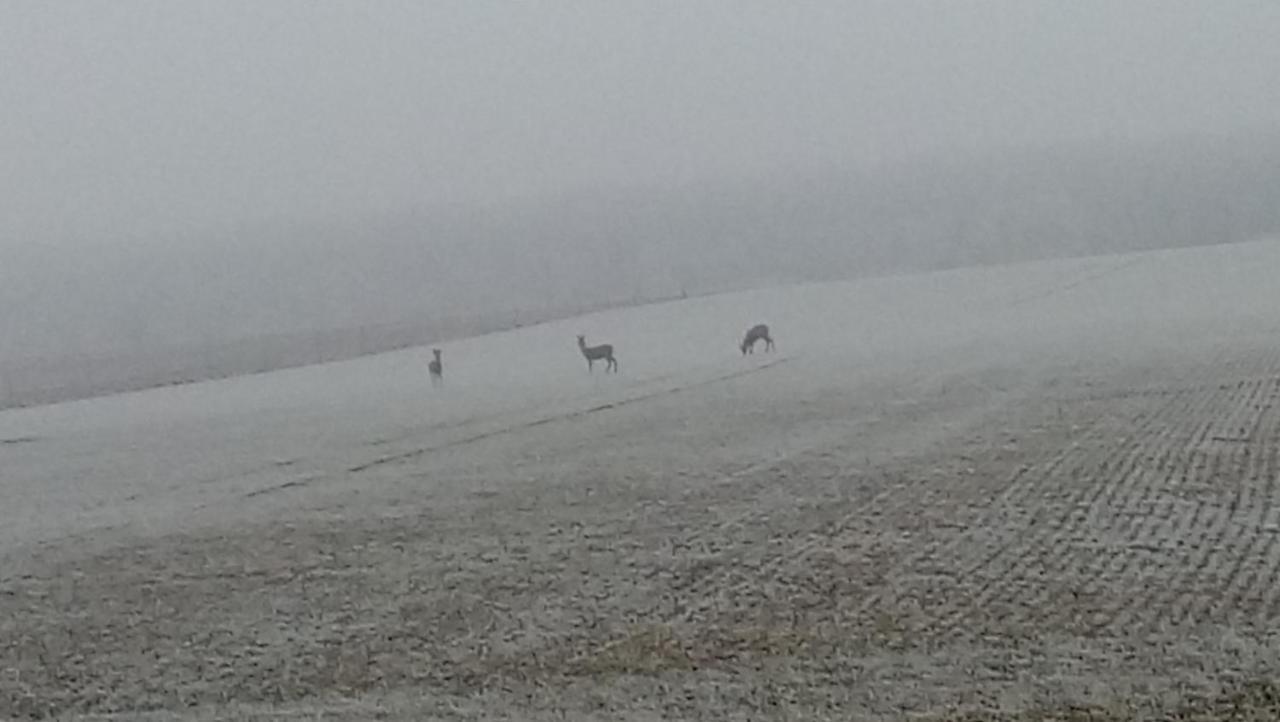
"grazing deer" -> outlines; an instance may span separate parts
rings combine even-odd
[[[439,386],[442,382],[442,370],[441,349],[433,349],[434,359],[428,363],[428,368],[432,384]]]
[[[577,338],[579,347],[588,363],[589,371],[591,371],[595,360],[604,359],[606,362],[606,373],[611,369],[616,373],[618,366],[613,354],[613,348],[611,344],[603,344],[598,346],[588,347],[586,344],[584,335],[578,335]]]
[[[759,340],[765,341],[767,350],[771,351],[774,347],[774,343],[769,334],[768,326],[764,324],[759,324],[750,328],[747,332],[740,346],[743,355],[749,353],[753,353],[755,343]]]

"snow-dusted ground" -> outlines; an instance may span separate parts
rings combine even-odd
[[[1262,242],[756,291],[619,310],[448,344],[444,388],[429,385],[426,348],[337,363],[0,414],[0,715],[170,709],[205,718],[281,708],[362,720],[380,709],[399,716],[588,716],[813,714],[827,705],[868,715],[995,704],[1017,710],[1066,701],[1105,703],[1217,687],[1237,675],[1280,669],[1266,626],[1280,614],[1280,508],[1274,507],[1280,388],[1280,242]],[[588,373],[573,337],[615,344],[621,374]],[[739,356],[740,333],[759,320],[772,326],[778,351]]]

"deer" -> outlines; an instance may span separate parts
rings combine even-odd
[[[604,344],[590,347],[586,345],[584,334],[577,336],[578,345],[588,364],[589,371],[592,370],[594,361],[602,359],[606,361],[606,374],[611,368],[616,374],[618,366],[613,354],[613,346],[610,344]]]
[[[757,324],[749,329],[740,345],[741,350],[743,355],[753,353],[755,343],[760,340],[766,341],[766,351],[772,351],[774,348],[774,343],[769,334],[769,327],[765,324]]]
[[[430,376],[433,385],[438,386],[443,382],[442,373],[443,370],[441,356],[442,351],[438,348],[433,350],[434,359],[428,363],[428,369]]]

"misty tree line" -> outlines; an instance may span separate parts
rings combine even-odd
[[[874,170],[835,167],[826,172],[748,182],[712,182],[655,190],[601,190],[550,202],[484,210],[428,211],[327,222],[241,227],[212,239],[163,239],[124,248],[108,246],[71,264],[36,255],[0,266],[0,404],[39,384],[18,372],[38,366],[53,386],[100,386],[108,360],[129,371],[130,384],[163,383],[193,374],[216,375],[355,355],[583,312],[594,308],[779,283],[825,280],[980,264],[1239,241],[1280,235],[1280,134],[1160,143],[1095,143],[995,155],[957,155]]]
[[[1095,144],[995,156],[926,161],[878,172],[837,170],[804,178],[699,186],[652,193],[603,192],[525,211],[470,219],[437,233],[451,243],[451,265],[431,280],[451,289],[448,296],[481,306],[499,287],[514,304],[563,305],[579,298],[611,302],[738,289],[773,283],[842,279],[896,272],[1242,241],[1280,234],[1280,136],[1238,140],[1207,140],[1161,144]],[[417,238],[414,224],[387,230],[406,239]]]

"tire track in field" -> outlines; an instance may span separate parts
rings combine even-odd
[[[1256,474],[1255,457],[1266,453],[1265,441],[1274,422],[1269,411],[1273,408],[1262,402],[1277,390],[1277,381],[1264,384],[1257,384],[1240,400],[1239,413],[1226,424],[1226,431],[1243,434],[1239,438],[1216,435],[1212,438],[1227,446],[1215,456],[1224,461],[1206,481],[1219,487],[1214,498],[1205,502],[1213,508],[1220,528],[1208,530],[1195,573],[1182,580],[1189,593],[1179,599],[1172,616],[1175,623],[1187,623],[1209,617],[1214,606],[1244,596],[1241,586],[1246,566],[1253,563],[1268,542],[1263,517],[1258,516],[1259,506],[1253,503],[1254,488],[1263,482]]]
[[[1166,554],[1155,575],[1135,585],[1132,566],[1122,569],[1112,582],[1128,592],[1118,595],[1128,600],[1107,623],[1110,631],[1156,629],[1165,625],[1185,625],[1209,620],[1220,621],[1234,608],[1228,600],[1240,597],[1246,569],[1259,543],[1266,543],[1259,533],[1252,488],[1257,480],[1248,472],[1268,407],[1258,401],[1277,386],[1274,378],[1268,381],[1250,380],[1202,392],[1208,407],[1192,413],[1182,426],[1190,432],[1176,454],[1166,454],[1167,463],[1156,466],[1148,476],[1165,487],[1186,487],[1191,496],[1161,529],[1166,539],[1146,538]],[[1194,428],[1199,413],[1206,419]],[[1205,499],[1206,491],[1215,495]]]
[[[1121,632],[1140,622],[1182,624],[1239,611],[1249,591],[1279,575],[1275,533],[1256,533],[1270,516],[1276,464],[1274,403],[1280,395],[1280,383],[1273,374],[1229,384],[1200,382],[1181,389],[1126,394],[1127,422],[1116,423],[1101,407],[1071,447],[1031,459],[1013,474],[978,528],[921,552],[902,567],[895,584],[902,592],[872,596],[866,605],[890,605],[915,592],[911,575],[922,567],[962,569],[944,603],[926,611],[934,617],[923,631],[943,636],[980,627],[985,620],[1007,627],[1091,627],[1103,633]],[[1178,497],[1180,487],[1225,480],[1232,486],[1224,504],[1194,503]],[[1170,564],[1177,537],[1185,538],[1183,559]],[[1103,437],[1128,426],[1131,432],[1121,444]],[[1193,378],[1214,375],[1215,364],[1207,364]],[[992,552],[990,539],[1003,533],[1005,543]],[[1280,364],[1269,356],[1262,363],[1271,372]],[[1235,441],[1242,431],[1250,443]],[[951,551],[938,556],[939,546]]]
[[[1239,626],[1249,613],[1250,602],[1247,598],[1257,580],[1259,567],[1265,562],[1271,535],[1265,531],[1271,501],[1265,497],[1266,482],[1263,472],[1266,450],[1261,448],[1251,450],[1246,446],[1244,457],[1243,478],[1233,503],[1233,516],[1237,521],[1237,529],[1244,531],[1242,526],[1253,529],[1254,533],[1247,536],[1244,549],[1228,561],[1230,568],[1222,580],[1224,584],[1222,605],[1232,626]],[[1256,439],[1264,432],[1266,417],[1260,413],[1251,432]],[[1270,394],[1274,389],[1267,389],[1264,393]]]
[[[962,526],[962,532],[938,535],[898,567],[890,585],[869,593],[854,612],[854,617],[865,617],[872,609],[895,608],[907,597],[914,599],[929,598],[941,600],[923,611],[936,615],[943,614],[953,625],[964,622],[974,607],[954,604],[958,595],[988,601],[999,593],[995,570],[1017,561],[1018,556],[1010,557],[1010,548],[994,529],[1009,526],[1007,518],[1016,517],[1019,537],[1030,538],[1036,534],[1036,523],[1042,518],[1041,509],[1028,510],[1018,502],[1023,498],[1039,497],[1046,491],[1036,479],[1052,478],[1072,460],[1079,445],[1102,438],[1106,431],[1096,424],[1089,424],[1082,429],[1073,445],[1065,449],[1055,448],[1048,458],[1021,465],[1004,484],[995,501]],[[974,591],[967,583],[974,578],[988,577],[988,582]],[[931,499],[912,496],[917,505],[927,506]],[[927,572],[923,577],[926,586],[934,589],[920,589],[921,568]],[[945,590],[935,589],[941,584]]]
[[[410,431],[382,437],[359,444],[359,448],[379,448],[421,438],[426,435],[463,431],[470,427],[502,421],[541,410],[554,403],[576,407],[592,398],[596,392],[585,392],[558,397],[553,403],[546,400],[532,402],[509,409],[476,414],[460,418],[437,421],[415,427]],[[190,487],[249,480],[255,477],[267,475],[307,459],[303,457],[284,460],[254,461],[233,472],[224,471],[168,486],[163,491],[168,492],[179,491]],[[242,498],[251,498],[309,485],[330,478],[331,474],[322,470],[314,470],[285,481],[243,492]],[[646,390],[662,385],[679,373],[666,373],[644,378],[634,382],[631,388]],[[442,442],[433,448],[441,449],[495,435],[481,432],[462,439]],[[764,366],[775,364],[793,358],[790,356],[768,362]],[[608,402],[600,402],[592,410],[601,410],[608,407]],[[137,499],[135,495],[124,499],[129,502]],[[385,454],[383,458],[389,458],[395,454]],[[363,466],[357,465],[357,470],[363,470]],[[749,371],[762,367],[750,367]],[[511,430],[518,430],[518,424]]]
[[[1191,516],[1192,528],[1180,530],[1160,517],[1161,501],[1165,509],[1173,509],[1171,483],[1189,467],[1194,477],[1222,473],[1224,458],[1220,455],[1209,456],[1209,463],[1198,465],[1205,471],[1196,475],[1196,457],[1186,450],[1203,446],[1222,411],[1230,415],[1241,405],[1239,394],[1231,393],[1224,400],[1220,394],[1198,392],[1173,414],[1158,414],[1165,426],[1158,433],[1140,435],[1133,452],[1129,455],[1122,474],[1109,480],[1106,501],[1091,508],[1092,531],[1104,541],[1093,549],[1095,556],[1110,556],[1109,562],[1100,570],[1095,566],[1064,563],[1048,564],[1044,570],[1046,576],[1071,579],[1092,574],[1111,591],[1109,603],[1096,611],[1092,623],[1098,630],[1123,631],[1146,619],[1163,620],[1176,619],[1165,596],[1172,587],[1161,578],[1159,556],[1167,553],[1162,538],[1199,534],[1202,543],[1190,546],[1190,556],[1179,568],[1190,566],[1191,573],[1202,575],[1212,562],[1214,543],[1225,535],[1224,518],[1201,505]],[[1062,609],[1056,614],[1044,612],[1062,606],[1049,599],[1037,598],[1029,606],[1040,613],[1033,620],[1040,624],[1061,621]],[[1154,538],[1143,532],[1162,529],[1173,533]],[[1187,520],[1185,513],[1174,519]],[[1196,421],[1208,417],[1211,422]]]
[[[1176,450],[1207,436],[1212,427],[1210,420],[1214,413],[1214,395],[1203,391],[1203,384],[1184,396],[1173,412],[1159,415],[1159,428],[1145,431],[1137,436],[1134,449],[1122,474],[1108,480],[1109,494],[1105,503],[1095,508],[1101,527],[1098,533],[1105,539],[1115,540],[1111,549],[1113,562],[1098,579],[1112,591],[1098,610],[1092,627],[1099,632],[1112,627],[1125,628],[1133,614],[1145,612],[1159,615],[1161,608],[1158,598],[1151,596],[1159,591],[1159,585],[1146,582],[1134,585],[1133,581],[1150,569],[1152,555],[1162,553],[1159,547],[1138,538],[1142,525],[1154,517],[1154,508],[1144,511],[1140,506],[1153,498],[1168,498],[1172,476],[1165,471],[1172,466],[1170,455]],[[1174,527],[1170,532],[1177,539],[1182,534]],[[1181,420],[1190,420],[1192,427],[1188,428]],[[1135,586],[1136,590],[1130,593],[1124,589]]]
[[[689,532],[672,541],[674,547],[684,549],[720,549],[719,553],[677,567],[663,590],[665,598],[642,616],[662,625],[696,624],[698,637],[718,635],[716,623],[706,627],[705,620],[728,624],[731,638],[734,621],[758,612],[768,604],[789,601],[772,598],[767,590],[777,582],[785,566],[802,561],[819,546],[830,547],[832,541],[854,526],[861,527],[862,538],[873,539],[883,519],[907,514],[921,506],[921,500],[907,491],[901,477],[880,480],[872,487],[848,484],[851,468],[864,466],[845,455],[849,442],[848,434],[835,434],[785,457],[744,468],[706,488],[713,493],[720,488],[733,492],[732,503],[742,509],[715,522],[688,525]],[[930,437],[949,438],[959,428],[981,423],[1016,390],[1005,389],[993,395],[991,388],[975,382],[969,386],[967,395],[954,393],[962,385],[949,375],[910,380],[905,386],[945,383],[952,393],[908,413],[906,418],[891,416],[888,430],[875,421],[866,422],[871,433],[900,438],[905,434],[916,444],[931,445]],[[804,491],[830,484],[853,496],[869,495],[858,500],[852,513],[847,503],[816,507],[798,515],[791,497],[774,505],[766,498],[769,492],[795,494],[795,484],[784,480],[802,475],[806,479]],[[575,658],[578,663],[627,643],[628,637],[580,648]],[[784,581],[809,592],[830,593],[831,589],[808,576]],[[774,536],[770,517],[792,515],[782,536]],[[952,423],[939,430],[935,419],[941,413]],[[702,639],[713,648],[726,642]],[[973,404],[976,395],[986,403]]]
[[[521,431],[546,424],[569,420],[606,410],[614,409],[664,396],[680,393],[765,371],[790,361],[796,357],[787,356],[748,368],[686,383],[649,390],[611,401],[606,401],[589,407],[551,414],[513,425],[504,425],[498,428],[480,432],[461,438],[380,457],[348,468],[347,473],[356,474],[378,466],[404,461],[446,448],[469,444],[477,441]]]
[[[868,403],[884,411],[902,394],[923,393],[922,400],[885,416],[855,412],[805,438],[803,446],[784,455],[748,464],[702,481],[665,511],[684,518],[663,523],[673,531],[667,542],[676,564],[660,558],[635,569],[629,576],[643,578],[626,618],[662,627],[694,623],[695,636],[712,649],[721,649],[726,639],[706,639],[720,628],[733,635],[734,622],[758,607],[757,602],[778,603],[760,589],[774,587],[778,569],[803,557],[853,519],[861,519],[870,506],[899,510],[920,505],[899,480],[875,476],[877,483],[868,490],[860,477],[870,464],[870,455],[848,453],[852,438],[875,443],[877,456],[887,450],[892,459],[952,438],[958,428],[985,423],[1013,391],[987,386],[961,372],[951,370],[940,374],[909,371],[886,382]],[[609,627],[602,625],[598,631],[555,636],[542,644],[539,655],[554,658],[567,657],[565,664],[576,667],[633,642],[630,634],[602,640]],[[481,670],[492,665],[477,657],[472,663]],[[521,661],[512,659],[498,666],[520,668]],[[852,514],[849,510],[852,497],[859,497]],[[949,423],[938,424],[939,414]]]
[[[1193,511],[1179,515],[1174,521],[1171,546],[1182,551],[1175,564],[1167,566],[1152,587],[1158,588],[1145,610],[1132,606],[1115,627],[1133,624],[1151,626],[1194,623],[1213,602],[1206,589],[1222,592],[1228,584],[1240,582],[1237,577],[1259,535],[1247,533],[1251,506],[1246,497],[1251,484],[1247,470],[1256,431],[1263,424],[1265,406],[1257,402],[1277,382],[1252,379],[1221,385],[1204,395],[1214,401],[1216,406],[1207,413],[1201,429],[1186,446],[1182,463],[1164,470],[1169,479],[1177,478],[1186,489]],[[1219,568],[1224,560],[1233,568],[1232,576],[1222,577]],[[1214,493],[1216,489],[1225,489],[1226,493]],[[1275,368],[1274,358],[1267,364]]]
[[[1102,582],[1113,589],[1112,601],[1097,622],[1100,629],[1115,632],[1136,628],[1145,621],[1166,623],[1172,619],[1170,573],[1179,569],[1204,570],[1212,563],[1212,551],[1203,544],[1185,545],[1188,534],[1212,541],[1223,533],[1223,520],[1202,504],[1179,503],[1178,488],[1220,475],[1232,461],[1222,455],[1197,453],[1211,442],[1213,431],[1221,426],[1224,415],[1228,421],[1238,415],[1256,382],[1241,382],[1234,385],[1203,386],[1195,392],[1197,399],[1174,418],[1166,419],[1167,431],[1146,440],[1147,450],[1133,476],[1116,482],[1125,489],[1105,533],[1117,535],[1124,543],[1115,550],[1117,564],[1100,577]],[[1168,556],[1179,547],[1186,552],[1180,564],[1170,567]]]
[[[857,504],[856,509],[842,513],[815,528],[798,530],[790,535],[781,551],[767,556],[742,573],[742,559],[734,560],[732,567],[723,567],[720,577],[709,577],[697,586],[700,592],[714,586],[720,586],[721,596],[733,600],[749,596],[762,597],[759,588],[777,580],[782,569],[795,562],[804,570],[801,578],[784,580],[791,583],[811,581],[813,566],[825,563],[831,572],[845,571],[840,562],[831,560],[841,550],[859,549],[864,555],[895,554],[897,541],[880,542],[887,531],[884,524],[918,526],[922,513],[941,504],[969,509],[982,502],[982,489],[970,485],[957,490],[935,485],[922,488],[908,482],[909,475],[891,474],[892,480],[881,475],[881,482],[871,489],[871,496]],[[811,584],[833,599],[838,595],[841,599],[837,606],[852,604],[864,611],[874,601],[876,585],[883,580],[858,578]],[[979,412],[969,412],[969,424],[960,423],[961,428],[979,424],[980,419],[991,421],[993,410],[1006,408],[1011,398],[1025,397],[1027,385],[1023,384],[1018,388],[1007,390],[997,404],[988,399],[988,406]],[[916,529],[911,532],[911,543],[931,544],[929,529]],[[683,614],[680,621],[691,621],[694,611],[705,611],[712,599]],[[821,548],[822,559],[804,560]],[[737,573],[737,578],[727,584],[722,578]],[[800,542],[791,541],[802,534]]]
[[[1105,277],[1116,274],[1136,265],[1150,260],[1141,256],[1115,263],[1111,263],[1100,269],[1089,271],[1065,282],[1017,296],[1005,303],[1010,307],[1016,307],[1053,297],[1067,291],[1073,290],[1081,286]]]
[[[1280,444],[1275,443],[1278,430],[1272,427],[1268,432],[1273,442],[1265,451],[1262,467],[1265,484],[1262,495],[1265,500],[1264,532],[1268,537],[1264,555],[1252,588],[1255,590],[1256,608],[1249,616],[1252,622],[1260,628],[1269,620],[1280,616],[1280,511],[1275,503],[1280,490]],[[1280,394],[1276,394],[1273,403],[1280,404]]]
[[[355,475],[383,466],[412,460],[433,453],[539,427],[544,425],[574,420],[600,412],[728,381],[748,375],[762,372],[794,360],[797,356],[785,356],[748,368],[672,386],[662,386],[656,389],[648,388],[632,395],[582,408],[547,414],[524,422],[503,425],[434,444],[382,455],[347,468],[340,474]],[[332,478],[334,474],[329,472],[320,472],[243,493],[245,499],[274,493],[291,488],[306,486]],[[653,387],[654,379],[643,385]],[[448,428],[462,428],[465,424]]]
[[[1021,526],[1003,534],[1007,542],[977,565],[966,564],[960,581],[971,589],[960,588],[940,611],[933,628],[939,631],[969,628],[981,622],[992,605],[1024,600],[1026,589],[1017,594],[1015,588],[1029,586],[1046,591],[1047,553],[1063,554],[1080,549],[1083,536],[1079,527],[1090,518],[1092,511],[1105,503],[1105,495],[1112,491],[1102,480],[1111,475],[1127,476],[1135,456],[1142,452],[1141,437],[1158,429],[1160,421],[1181,409],[1186,393],[1172,393],[1155,396],[1163,402],[1152,412],[1141,407],[1118,426],[1102,418],[1085,421],[1090,424],[1087,435],[1056,454],[1041,473],[1015,474],[1003,501],[1025,517]],[[1118,445],[1108,437],[1127,427],[1135,432]],[[969,545],[960,539],[951,547],[963,556]],[[1000,527],[998,519],[990,518],[979,525]],[[1100,458],[1096,456],[1099,449],[1111,450]],[[966,563],[964,556],[952,563]],[[1032,569],[1042,574],[1031,575]]]
[[[1046,574],[1078,582],[1087,572],[1090,562],[1103,561],[1111,572],[1096,575],[1106,583],[1107,576],[1129,574],[1128,566],[1137,556],[1132,551],[1136,541],[1132,533],[1138,519],[1150,516],[1151,510],[1136,509],[1150,499],[1155,480],[1149,469],[1164,462],[1160,455],[1152,455],[1151,439],[1161,440],[1156,449],[1171,447],[1167,441],[1177,432],[1169,419],[1195,414],[1197,407],[1194,393],[1185,392],[1171,396],[1153,413],[1145,414],[1141,424],[1126,440],[1125,446],[1116,448],[1115,462],[1108,467],[1092,468],[1088,459],[1083,459],[1084,469],[1097,493],[1090,499],[1080,502],[1074,522],[1070,527],[1072,538],[1048,546],[1045,551],[1050,553],[1044,564]],[[1044,600],[1036,600],[1038,604],[1044,605]]]
[[[1193,530],[1200,542],[1192,548],[1194,563],[1181,567],[1182,579],[1175,575],[1166,586],[1166,604],[1159,608],[1169,623],[1178,625],[1193,621],[1197,609],[1205,608],[1205,583],[1216,587],[1232,580],[1233,576],[1217,579],[1226,551],[1238,562],[1243,562],[1243,550],[1239,549],[1241,533],[1238,516],[1242,507],[1241,496],[1247,488],[1245,476],[1249,444],[1233,434],[1249,432],[1236,426],[1262,384],[1240,385],[1231,395],[1231,407],[1213,434],[1204,434],[1191,445],[1209,456],[1208,472],[1200,477],[1202,483],[1219,484],[1228,487],[1226,495],[1203,502],[1202,507],[1209,524]],[[1169,598],[1169,591],[1177,591],[1176,596]]]
[[[760,487],[774,484],[784,467],[802,465],[806,476],[820,475],[823,479],[848,477],[847,465],[833,458],[832,448],[840,445],[839,441],[825,440],[819,444],[803,449],[780,460],[771,460],[739,471],[720,480],[718,486],[733,482],[736,500],[745,509],[724,519],[712,526],[699,526],[678,543],[683,548],[705,548],[707,539],[729,539],[730,550],[712,561],[709,569],[683,569],[671,588],[684,600],[681,611],[671,620],[687,622],[716,604],[716,596],[739,598],[778,568],[807,554],[818,544],[842,531],[850,519],[844,514],[817,523],[818,531],[808,528],[793,529],[786,539],[782,540],[783,549],[771,551],[763,549],[764,544],[738,538],[725,530],[736,528],[768,532],[768,518],[780,510],[763,502],[758,492]],[[871,497],[858,503],[859,511],[881,519],[908,498],[898,483],[890,483],[874,491]],[[815,474],[815,466],[828,465],[825,474]],[[806,538],[800,542],[793,541],[803,534]]]
[[[425,434],[456,430],[486,422],[494,422],[520,415],[540,411],[551,403],[546,399],[532,401],[514,407],[473,414],[460,418],[437,421],[410,428],[394,435],[386,435],[363,444],[369,447],[380,447],[421,438]],[[661,385],[669,380],[680,376],[680,372],[671,372],[638,379],[632,383],[632,388],[646,389],[653,386]],[[589,400],[598,393],[598,389],[559,396],[553,401],[558,403],[572,402],[576,405]]]
[[[668,624],[693,622],[698,618],[730,620],[771,599],[765,588],[794,563],[811,580],[826,575],[838,623],[872,629],[877,614],[919,614],[918,633],[936,640],[974,635],[1068,630],[1084,634],[1114,636],[1200,622],[1228,623],[1241,617],[1271,619],[1280,604],[1278,534],[1261,533],[1260,523],[1270,518],[1277,468],[1275,403],[1280,399],[1280,359],[1270,353],[1219,364],[1220,356],[1188,368],[1177,386],[1125,389],[1066,400],[1075,428],[1039,443],[1028,433],[1016,467],[999,482],[983,478],[982,468],[1009,469],[1009,461],[993,449],[978,455],[977,470],[943,479],[921,478],[913,485],[885,476],[862,487],[869,495],[851,512],[825,514],[789,527],[781,538],[739,539],[725,527],[767,527],[770,510],[764,499],[747,492],[740,503],[746,512],[694,533],[690,540],[715,537],[724,541],[708,566],[678,575],[671,589],[685,605],[674,614],[654,614]],[[871,579],[830,578],[844,569],[831,557],[861,544],[869,554],[885,546],[899,558]],[[847,474],[829,452],[818,447],[790,457],[786,462],[811,477]],[[882,542],[901,519],[949,514],[946,522],[916,522],[909,543]],[[754,487],[766,483],[781,465],[744,471]],[[1217,499],[1201,499],[1209,484],[1217,484]],[[974,504],[985,489],[991,492],[988,503]],[[1035,415],[1052,428],[1051,413]],[[1238,375],[1224,382],[1223,367]]]
[[[1255,456],[1254,478],[1258,480],[1259,494],[1258,524],[1266,541],[1257,547],[1258,562],[1254,567],[1252,583],[1238,592],[1237,596],[1245,601],[1245,618],[1261,628],[1267,621],[1280,615],[1280,519],[1280,510],[1277,506],[1277,495],[1280,491],[1280,428],[1280,382],[1276,382],[1263,402],[1268,412],[1265,421],[1258,426],[1255,437],[1266,442]]]

